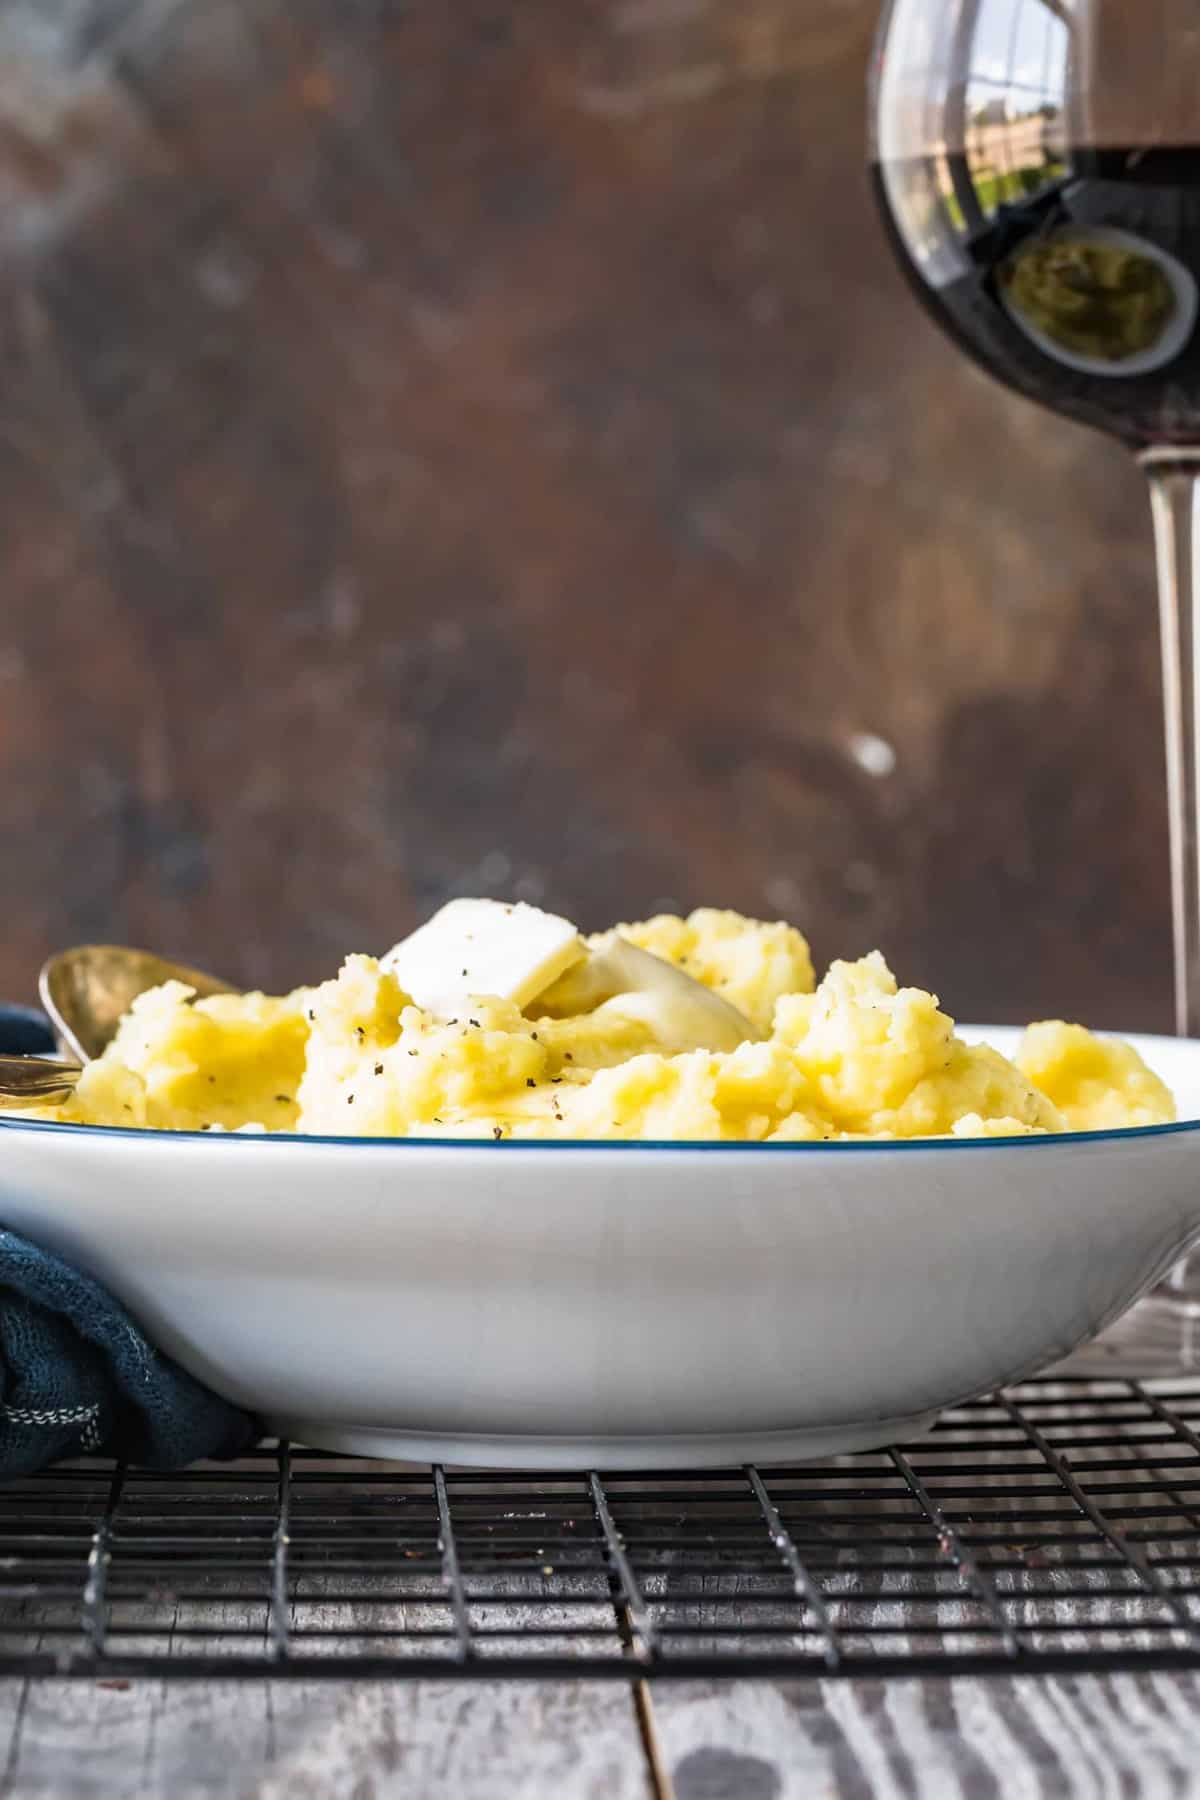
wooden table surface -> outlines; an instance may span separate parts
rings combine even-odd
[[[239,1594],[228,1598],[230,1565],[212,1560],[223,1506],[248,1519],[249,1490],[194,1488],[170,1483],[141,1498],[115,1540],[111,1584],[148,1597],[112,1601],[112,1650],[177,1657],[173,1679],[0,1680],[0,1793],[13,1795],[290,1797],[450,1795],[477,1800],[808,1800],[821,1795],[870,1800],[1035,1800],[1041,1796],[1162,1796],[1199,1794],[1200,1675],[1146,1671],[882,1680],[868,1677],[715,1680],[314,1680],[303,1666],[289,1678],[193,1679],[183,1674],[190,1645],[210,1655],[254,1653],[269,1619],[248,1561],[234,1566]],[[1162,1609],[1146,1582],[1123,1583],[1093,1555],[1107,1547],[1132,1554],[1114,1530],[1131,1531],[1149,1565],[1193,1618],[1198,1570],[1179,1561],[1198,1541],[1190,1428],[1197,1392],[1193,1371],[1164,1427],[1114,1380],[1039,1398],[1041,1428],[1054,1434],[1105,1519],[1101,1541],[1085,1516],[1073,1519],[1059,1483],[1044,1485],[1044,1453],[1005,1433],[983,1452],[976,1415],[951,1415],[944,1432],[908,1452],[951,1518],[970,1519],[977,1569],[965,1575],[932,1521],[928,1544],[906,1514],[899,1534],[881,1458],[866,1458],[852,1485],[857,1526],[843,1524],[836,1495],[806,1505],[805,1544],[829,1526],[832,1544],[859,1546],[838,1573],[821,1577],[837,1630],[861,1644],[896,1628],[898,1604],[920,1630],[873,1640],[890,1655],[931,1650],[931,1628],[971,1632],[973,1588],[996,1581],[1025,1655],[1108,1642],[1114,1629],[1151,1628],[1142,1648],[1163,1644]],[[404,1605],[406,1577],[324,1573],[318,1556],[289,1579],[291,1655],[312,1660],[397,1633],[429,1631],[434,1614]],[[752,1540],[742,1540],[734,1574],[705,1576],[710,1603],[697,1602],[696,1537],[671,1583],[666,1553],[641,1578],[678,1630],[684,1613],[713,1633],[714,1650],[740,1622],[761,1631],[775,1610],[738,1603],[758,1566]],[[569,1638],[568,1596],[595,1596],[595,1575],[571,1577],[564,1560],[548,1596],[539,1573],[515,1564],[503,1581],[520,1603],[490,1602],[475,1629],[513,1632],[530,1653]],[[319,1490],[302,1460],[292,1471],[293,1540],[320,1550],[312,1531],[336,1532],[354,1513],[359,1464],[345,1463],[342,1493],[321,1462]],[[173,1520],[195,1593],[160,1596],[141,1566],[156,1518]],[[505,1544],[539,1496],[519,1486],[470,1515],[476,1585],[492,1519]],[[39,1628],[67,1614],[8,1598],[0,1626],[6,1647],[65,1645]],[[1014,1565],[1008,1537],[1029,1539],[1040,1508],[1050,1550]],[[646,1558],[651,1541],[628,1493],[619,1505],[633,1554]],[[731,1514],[710,1497],[704,1522],[728,1556]],[[871,1588],[871,1556],[885,1549],[892,1559],[886,1580]],[[71,1519],[88,1516],[88,1490],[68,1487]],[[981,1456],[1000,1477],[986,1501],[979,1478]],[[52,1522],[59,1503],[43,1484],[35,1503]],[[1142,1335],[1147,1348],[1164,1344],[1162,1314]],[[553,1560],[587,1550],[583,1540],[562,1538]],[[1095,1474],[1087,1455],[1097,1433],[1105,1448]],[[1013,1390],[1027,1420],[1034,1392]],[[412,1576],[414,1592],[430,1582],[423,1567]],[[913,1552],[912,1575],[894,1560]],[[863,1596],[843,1613],[839,1595]],[[347,1587],[370,1601],[358,1612]]]
[[[1175,1796],[1200,1792],[1197,1752],[1200,1680],[1154,1674],[1098,1677],[656,1684],[647,1699],[653,1761],[629,1691],[620,1685],[516,1683],[135,1683],[125,1689],[61,1682],[0,1682],[6,1757],[0,1791],[13,1796],[217,1796],[240,1800],[323,1800],[327,1796],[453,1796],[457,1800],[731,1800],[905,1800],[1031,1800],[1043,1796]]]

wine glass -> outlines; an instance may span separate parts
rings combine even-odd
[[[1134,451],[1149,476],[1157,557],[1165,696],[1177,1030],[1200,1038],[1200,372],[1200,0],[889,0],[880,29],[871,81],[872,176],[890,239],[918,297],[959,348],[999,380],[1048,407],[1118,437]],[[1200,1315],[1200,1284],[1177,1271],[1138,1312],[1156,1306]]]

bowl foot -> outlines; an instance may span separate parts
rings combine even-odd
[[[911,1441],[930,1431],[938,1416],[937,1410],[916,1415],[830,1427],[765,1430],[756,1432],[602,1436],[495,1434],[445,1434],[363,1426],[341,1422],[280,1416],[269,1420],[267,1429],[300,1445],[361,1457],[425,1464],[431,1463],[526,1470],[642,1470],[695,1469],[754,1463],[804,1462]]]

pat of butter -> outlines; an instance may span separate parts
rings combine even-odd
[[[487,899],[460,898],[447,903],[429,921],[391,949],[381,961],[420,1008],[443,1014],[470,995],[502,997],[523,1008],[588,953],[583,941],[570,921],[523,903],[507,904]]]

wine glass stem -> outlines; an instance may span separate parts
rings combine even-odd
[[[1171,448],[1150,449],[1140,457],[1150,481],[1157,563],[1163,672],[1170,839],[1176,1029],[1181,1035],[1200,1037],[1200,693],[1200,452]]]

